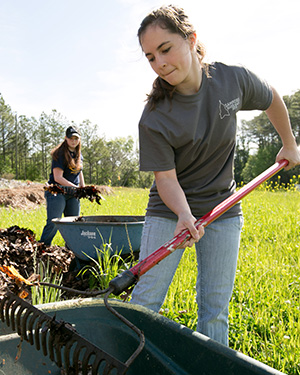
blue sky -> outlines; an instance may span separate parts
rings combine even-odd
[[[99,135],[111,138],[130,135],[137,137],[138,120],[143,109],[145,96],[150,90],[155,76],[139,47],[136,35],[140,22],[147,13],[165,2],[153,0],[50,0],[0,0],[0,92],[8,105],[20,115],[39,117],[42,112],[50,113],[54,108],[69,120],[78,124],[87,119],[99,126]],[[225,63],[242,64],[268,80],[282,95],[289,95],[300,89],[300,52],[299,45],[300,25],[299,21],[300,7],[300,0],[253,0],[246,2],[238,0],[217,0],[211,1],[183,0],[174,3],[184,8],[195,25],[199,38],[205,43],[207,50],[207,61],[221,61]],[[239,113],[239,119],[249,119],[258,113]]]

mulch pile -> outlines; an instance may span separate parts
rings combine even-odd
[[[32,209],[36,208],[45,202],[44,193],[44,189],[42,184],[29,184],[21,187],[15,188],[0,188],[0,206],[15,208],[22,209]]]
[[[74,256],[73,252],[65,247],[53,246],[48,246],[43,243],[36,241],[34,233],[30,229],[26,229],[15,226],[5,229],[0,229],[0,265],[8,266],[12,266],[27,280],[32,274],[38,274],[39,266],[42,263],[45,268],[49,268],[53,272],[63,274],[62,285],[75,289],[84,290],[88,290],[88,280],[78,277],[78,270],[71,270],[70,266]],[[0,270],[0,291],[4,292],[7,286],[11,284],[11,280]],[[74,295],[69,295],[65,291],[62,298],[67,299],[74,298]]]

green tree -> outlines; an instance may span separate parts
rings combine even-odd
[[[44,119],[45,119],[50,136],[50,146],[51,150],[53,148],[59,144],[64,141],[65,133],[66,130],[69,125],[69,123],[67,119],[62,115],[54,109],[53,109],[49,115],[47,116],[44,115]]]
[[[243,131],[249,142],[255,143],[257,145],[257,149],[256,153],[250,156],[241,174],[244,181],[247,182],[266,169],[274,163],[277,154],[282,146],[281,140],[275,129],[270,122],[266,114],[264,112],[250,121],[244,121],[242,124]],[[283,98],[286,104],[291,122],[292,129],[298,143],[299,145],[300,137],[300,91],[298,91],[294,94]],[[300,167],[299,166],[289,171],[280,171],[281,181],[283,183],[288,183],[293,175],[299,175],[300,171]],[[275,175],[273,179],[278,178]]]
[[[14,167],[12,157],[14,154],[14,150],[12,150],[11,144],[13,135],[14,127],[14,116],[10,107],[10,106],[5,103],[4,99],[0,93],[0,176],[1,174],[13,171]]]
[[[107,167],[110,172],[110,180],[112,186],[128,186],[128,182],[132,177],[133,171],[137,170],[136,150],[134,150],[134,142],[133,137],[130,136],[126,138],[122,137],[118,137],[113,140],[107,141],[107,146],[109,150],[109,160],[107,160]]]
[[[104,143],[103,140],[98,138],[97,133],[98,129],[97,125],[92,125],[89,120],[85,120],[80,126],[81,139],[82,147],[82,152],[84,164],[84,175],[86,183],[91,184],[96,180],[98,165],[98,161],[101,156],[102,149],[101,145],[103,146]]]
[[[67,120],[59,113],[53,109],[49,116],[43,112],[40,117],[38,122],[33,121],[34,125],[33,140],[33,153],[34,157],[33,159],[36,167],[32,170],[40,170],[40,179],[47,179],[50,171],[51,162],[51,158],[50,153],[53,148],[64,140],[65,130],[68,125]]]
[[[298,144],[300,143],[300,90],[299,90],[290,96],[284,96],[283,98],[288,109],[290,119],[292,128]]]
[[[242,173],[245,166],[248,160],[250,153],[249,144],[247,138],[243,132],[241,132],[237,139],[235,154],[234,165],[234,172],[235,180],[239,185],[243,180]]]
[[[30,119],[26,118],[26,116],[21,116],[18,118],[16,118],[16,122],[15,141],[17,146],[18,154],[16,158],[17,167],[16,178],[23,179],[28,179],[28,175],[27,172],[30,161],[31,142],[30,140],[32,132],[32,126]]]

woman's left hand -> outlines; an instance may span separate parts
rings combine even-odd
[[[296,144],[291,147],[285,147],[287,146],[282,147],[278,154],[277,153],[276,162],[277,162],[283,159],[285,159],[289,161],[289,163],[285,168],[285,170],[289,170],[298,165],[300,165],[300,151]]]

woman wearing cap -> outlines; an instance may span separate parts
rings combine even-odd
[[[52,223],[52,219],[57,218],[61,218],[63,213],[66,216],[78,216],[80,212],[80,204],[79,199],[75,198],[72,192],[72,188],[84,187],[84,177],[82,171],[82,162],[80,134],[76,128],[71,126],[67,128],[66,133],[65,140],[51,151],[52,160],[51,171],[48,183],[51,184],[56,184],[65,187],[70,187],[70,194],[60,194],[54,195],[47,191],[45,192],[45,196],[47,204],[47,221],[42,234],[40,241],[48,245],[50,245],[57,231],[54,223]]]

